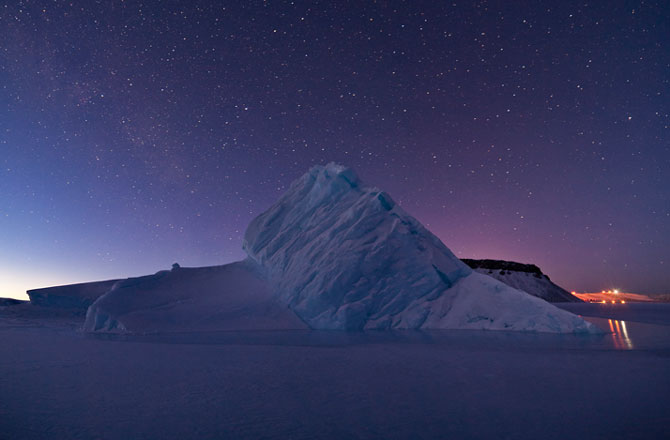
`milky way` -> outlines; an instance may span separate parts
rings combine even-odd
[[[670,240],[670,4],[666,2],[412,2],[346,2],[10,1],[0,9],[0,296],[19,296],[28,287],[144,274],[167,268],[176,261],[185,266],[216,265],[242,258],[241,241],[245,226],[312,165],[334,161],[353,167],[364,181],[387,190],[400,205],[430,228],[460,257],[506,259],[537,264],[558,283],[571,290],[589,291],[614,288],[641,293],[667,292]]]

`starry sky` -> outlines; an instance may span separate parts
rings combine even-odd
[[[0,296],[21,297],[28,288],[154,273],[177,262],[185,266],[218,265],[244,258],[240,245],[246,225],[312,165],[335,161],[354,168],[364,181],[384,189],[461,258],[492,258],[534,263],[565,289],[590,292],[612,287],[636,293],[670,292],[670,3],[663,1],[407,1],[361,2],[57,0],[9,1],[0,8]]]

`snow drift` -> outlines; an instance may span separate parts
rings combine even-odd
[[[164,330],[200,328],[217,329],[259,329],[300,328],[350,330],[373,329],[428,329],[451,328],[516,330],[551,332],[590,332],[596,329],[578,317],[484,275],[474,272],[454,255],[442,242],[396,204],[389,195],[377,189],[364,186],[352,170],[335,164],[314,167],[296,182],[273,206],[253,220],[246,231],[243,246],[250,258],[242,262],[214,268],[182,269],[119,282],[88,309],[85,330]]]
[[[308,328],[294,313],[276,299],[255,264],[245,261],[222,266],[195,268],[176,268],[170,271],[162,271],[152,275],[119,281],[104,295],[99,298],[88,310],[84,326],[85,331],[182,331],[276,329],[303,329]]]

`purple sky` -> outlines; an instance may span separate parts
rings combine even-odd
[[[670,2],[616,2],[376,2],[251,2],[156,1],[92,2],[22,1],[0,6],[0,227],[0,296],[20,297],[27,288],[153,273],[177,261],[184,266],[217,265],[243,258],[241,239],[248,221],[269,206],[291,182],[313,165],[334,161],[353,167],[364,181],[382,188],[444,241],[460,257],[506,259],[537,264],[555,281],[569,290],[588,291],[612,288],[641,293],[662,293],[670,291],[670,43]]]

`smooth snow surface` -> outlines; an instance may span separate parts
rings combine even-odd
[[[275,205],[252,221],[245,234],[244,247],[249,256],[265,268],[281,299],[314,329],[449,328],[498,329],[552,332],[577,332],[593,330],[592,326],[579,318],[492,279],[475,273],[455,256],[442,242],[396,204],[389,195],[375,188],[365,187],[352,170],[335,164],[315,167],[294,183]]]
[[[554,440],[577,439],[642,440],[667,438],[670,413],[670,309],[664,304],[622,305],[616,319],[600,319],[599,326],[610,333],[596,335],[469,331],[465,330],[340,332],[311,330],[124,334],[80,333],[68,325],[46,319],[27,322],[5,316],[25,306],[0,308],[0,439],[43,440],[211,439],[254,440],[258,439],[391,440],[475,439]],[[596,304],[564,304],[579,307],[581,313],[615,311],[614,307],[603,308]],[[650,314],[658,324],[646,323]]]
[[[165,331],[277,329],[303,329],[307,327],[292,311],[277,301],[254,263],[245,261],[222,266],[199,268],[182,268],[159,272],[153,275],[118,281],[110,291],[98,299],[88,310],[84,326],[86,331],[130,331],[134,332]]]
[[[543,300],[508,286],[488,276],[475,272],[457,283],[454,287],[445,292],[444,299],[440,298],[432,304],[431,312],[423,328],[481,329],[567,333],[574,332],[588,332],[597,331],[594,326],[578,316],[560,309]],[[442,301],[445,299],[452,307],[443,315]]]

